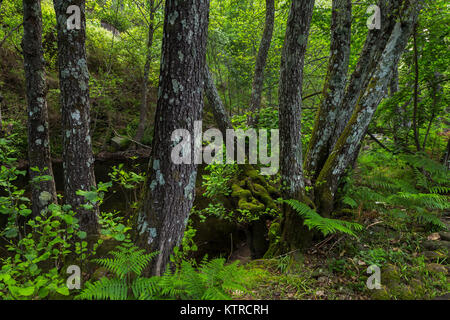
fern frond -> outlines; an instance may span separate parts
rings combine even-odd
[[[314,229],[319,230],[324,236],[335,233],[340,232],[351,235],[356,237],[355,231],[362,230],[362,225],[355,223],[341,220],[337,219],[326,218],[321,216],[305,204],[293,199],[288,200],[283,200],[287,203],[300,215],[304,218],[304,225],[308,226],[310,230]]]
[[[108,300],[106,299],[115,300],[127,300],[127,290],[128,292],[127,284],[125,279],[110,279],[103,277],[98,281],[94,283],[87,282],[85,288],[75,299],[98,300]]]

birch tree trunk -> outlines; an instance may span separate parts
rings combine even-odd
[[[187,129],[193,137],[194,131],[194,121],[200,121],[202,116],[204,76],[209,10],[209,0],[190,0],[184,1],[166,0],[159,90],[152,151],[149,167],[149,183],[142,210],[138,219],[139,244],[153,251],[159,251],[158,256],[150,263],[151,275],[160,275],[165,271],[174,247],[179,245],[183,237],[184,232],[194,200],[197,171],[197,166],[192,160],[190,164],[176,164],[171,161],[171,154],[174,143],[171,139],[172,132],[177,129]],[[190,139],[191,155],[194,154],[194,139]]]
[[[24,31],[22,43],[26,84],[27,105],[28,119],[28,148],[29,174],[31,180],[44,175],[51,176],[49,180],[38,179],[38,181],[32,184],[32,215],[36,216],[51,203],[57,202],[56,191],[53,175],[49,141],[49,134],[48,113],[46,97],[47,86],[46,86],[44,61],[42,43],[42,23],[41,2],[33,0],[23,0],[23,23]],[[36,167],[38,171],[33,170]]]
[[[85,0],[75,0],[70,3],[62,0],[54,0],[54,6],[56,14],[58,37],[58,64],[61,95],[61,106],[63,137],[63,162],[64,180],[65,202],[70,205],[78,214],[81,229],[89,234],[96,234],[98,230],[98,208],[89,210],[80,206],[86,202],[84,197],[76,194],[77,190],[91,191],[96,186],[94,172],[94,159],[91,146],[90,127],[89,74],[86,61],[85,36],[86,23],[85,18]],[[68,28],[67,21],[71,11],[67,13],[69,5],[76,5],[80,10],[80,28]]]
[[[275,6],[274,0],[266,0],[266,11],[265,26],[260,44],[257,58],[255,67],[254,76],[252,87],[251,99],[250,104],[250,110],[252,114],[249,119],[249,126],[253,126],[257,123],[258,119],[258,113],[260,109],[264,78],[264,71],[266,64],[267,58],[271,43],[274,26]]]

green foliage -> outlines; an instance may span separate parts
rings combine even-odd
[[[93,261],[104,267],[109,271],[113,273],[115,277],[109,278],[104,277],[93,283],[87,282],[85,287],[75,299],[100,300],[104,299],[117,300],[125,300],[129,298],[139,299],[147,290],[151,290],[152,286],[156,285],[158,279],[154,278],[147,279],[140,277],[143,271],[150,261],[155,257],[157,253],[145,253],[145,251],[136,247],[131,244],[124,243],[115,250],[110,252],[113,258],[94,259]]]
[[[103,266],[115,276],[109,278],[105,277],[93,283],[87,282],[85,288],[75,299],[86,299],[90,300],[99,299],[121,300],[130,299],[139,299],[143,300],[156,299],[229,299],[233,290],[246,291],[244,284],[247,272],[235,262],[229,265],[225,265],[225,259],[215,259],[208,262],[205,258],[197,268],[190,262],[182,261],[175,272],[167,271],[163,276],[147,278],[141,277],[142,272],[151,259],[155,257],[156,253],[146,254],[144,250],[136,248],[130,244],[119,246],[116,251],[109,252],[114,258],[97,259],[93,261]]]
[[[64,266],[70,256],[75,255],[80,259],[79,265],[91,254],[95,254],[97,248],[101,241],[94,245],[91,252],[87,252],[87,242],[83,240],[87,235],[79,229],[78,220],[69,206],[61,206],[57,204],[51,204],[41,215],[29,220],[26,224],[26,228],[32,230],[18,239],[10,239],[6,247],[12,256],[0,259],[2,266],[0,273],[0,297],[7,299],[41,298],[45,298],[49,295],[57,293],[65,295],[69,294],[64,278],[60,275],[58,270]]]
[[[397,156],[386,154],[382,152],[366,153],[360,157],[359,162],[362,175],[354,179],[348,179],[341,198],[342,203],[354,209],[361,207],[366,210],[375,210],[379,212],[416,221],[425,225],[444,230],[446,227],[439,218],[439,213],[450,208],[449,198],[445,191],[448,191],[449,173],[442,165],[422,155],[401,155]]]
[[[225,266],[225,259],[215,259],[208,261],[205,258],[196,269],[190,262],[182,261],[180,268],[173,272],[167,272],[160,280],[158,284],[160,288],[158,294],[159,298],[167,298],[205,300],[231,299],[231,293],[236,290],[244,292],[247,291],[245,286],[247,274],[246,270],[238,265],[238,261]]]
[[[351,235],[356,237],[355,231],[359,231],[362,230],[362,226],[359,224],[342,220],[337,219],[325,218],[321,216],[307,205],[298,201],[298,200],[291,199],[289,200],[283,200],[288,204],[301,216],[304,218],[304,225],[308,227],[310,230],[315,229],[321,232],[325,236],[331,234],[340,232],[342,233]]]
[[[202,176],[203,179],[202,186],[207,188],[205,192],[204,191],[204,196],[211,198],[222,196],[227,196],[231,194],[231,185],[232,179],[238,175],[239,171],[237,164],[210,164],[204,168],[210,173]]]

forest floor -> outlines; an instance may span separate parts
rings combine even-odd
[[[346,300],[391,299],[450,299],[449,288],[450,267],[449,262],[450,232],[426,232],[422,227],[412,225],[406,226],[380,216],[369,217],[364,220],[365,229],[358,239],[343,236],[333,235],[316,244],[308,252],[293,259],[291,254],[273,259],[263,259],[248,261],[244,264],[254,275],[251,280],[251,289],[249,293],[235,292],[234,299],[342,299]],[[368,289],[366,283],[369,276],[368,267],[375,264],[381,267],[381,289]],[[237,257],[246,262],[245,252],[250,253],[244,247],[240,250],[243,256]],[[441,219],[450,228],[450,218],[448,214]]]

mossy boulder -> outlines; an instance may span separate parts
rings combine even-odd
[[[388,300],[392,299],[409,300],[423,298],[426,294],[425,286],[421,280],[416,278],[410,279],[407,284],[402,281],[401,273],[400,269],[396,265],[389,264],[382,268],[381,275],[381,289],[373,289],[371,293],[373,299],[378,300]]]

